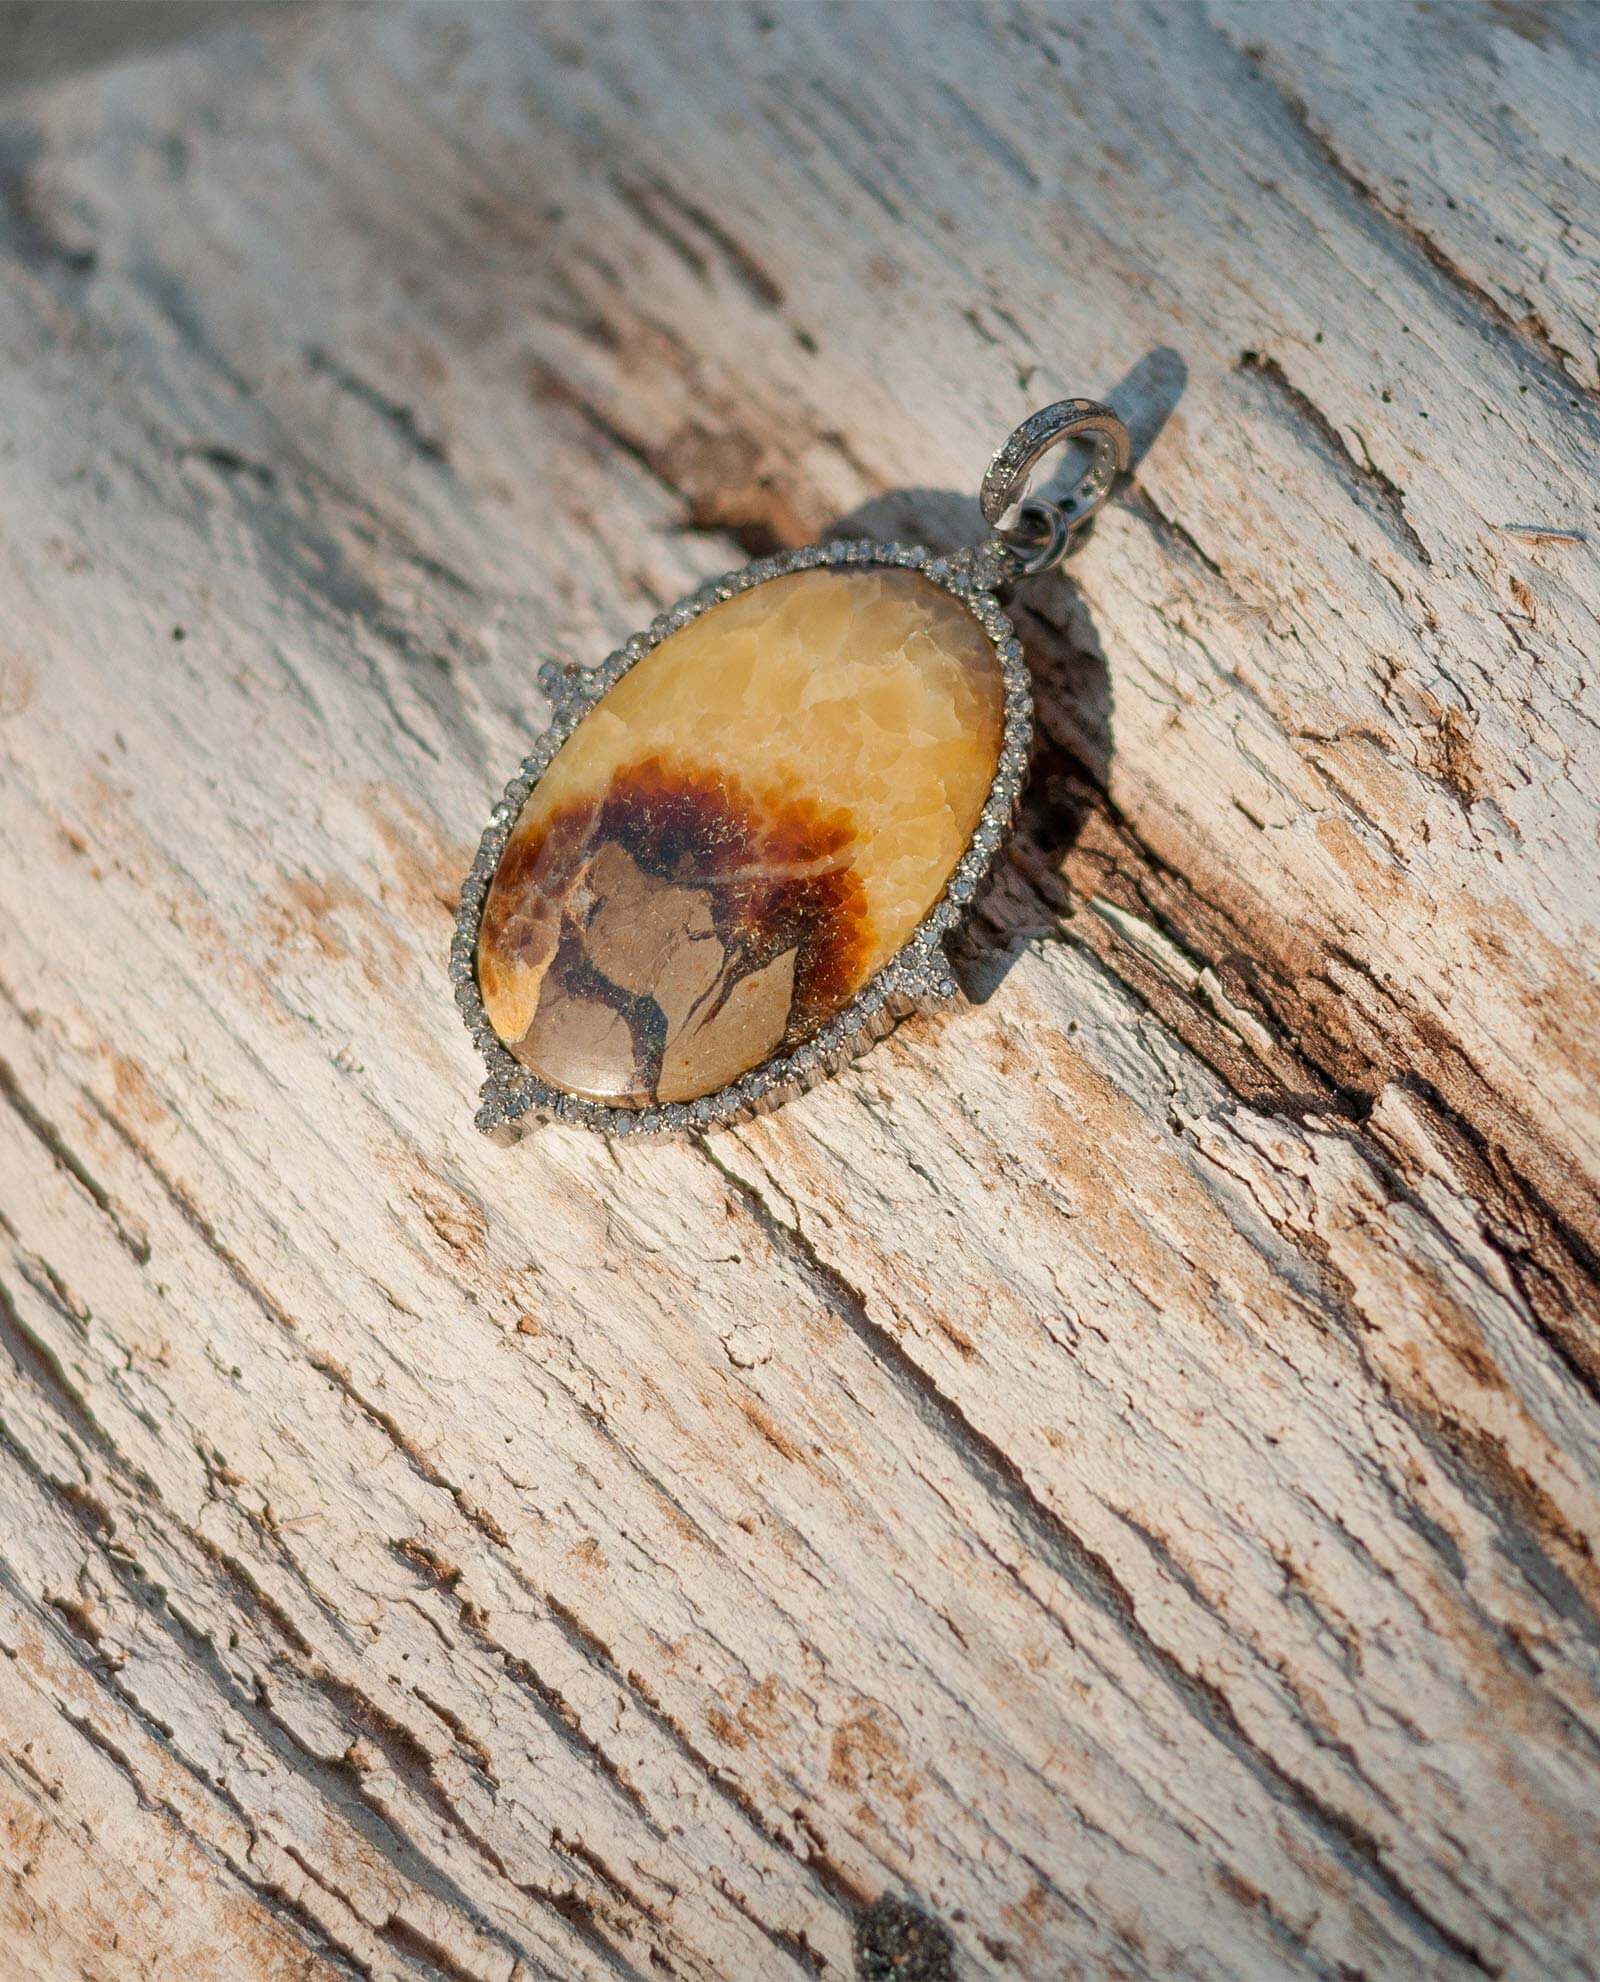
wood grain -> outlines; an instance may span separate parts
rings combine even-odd
[[[858,1910],[890,1890],[948,1925],[963,1978],[1591,1977],[1600,1972],[1600,1352],[1596,932],[1596,46],[1591,15],[1555,4],[726,5],[420,6],[268,14],[7,100],[0,133],[0,1972],[12,1978],[845,1978]],[[1023,609],[1044,728],[1022,832],[961,965],[966,1004],[904,1027],[842,1078],[736,1134],[654,1147],[553,1130],[508,1153],[473,1135],[474,1066],[443,972],[454,890],[490,802],[542,716],[538,662],[594,659],[701,577],[838,526],[954,544],[974,535],[981,464],[1021,413],[1065,391],[1112,399],[1136,430],[1136,470],[1072,566]]]

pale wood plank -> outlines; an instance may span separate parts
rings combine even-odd
[[[33,1975],[846,1976],[856,1910],[888,1887],[950,1924],[964,1976],[1591,1976],[1600,1914],[1596,1374],[1594,475],[1592,48],[1557,9],[999,8],[704,9],[424,7],[274,16],[14,101],[0,130],[0,584],[0,1059],[0,1339],[0,1906]],[[909,1026],[836,1083],[736,1135],[652,1149],[553,1131],[508,1154],[472,1136],[473,1066],[442,978],[452,894],[491,796],[541,716],[536,661],[593,658],[699,577],[838,520],[959,541],[986,452],[1026,407],[1077,389],[1125,407],[1143,458],[1063,584],[1028,608],[1046,736],[1017,851],[963,967],[970,1005]],[[1580,544],[1509,537],[1511,522],[1568,526]]]

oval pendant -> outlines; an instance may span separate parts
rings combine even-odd
[[[468,882],[456,952],[462,1002],[491,1064],[480,1124],[493,1130],[532,1113],[621,1131],[701,1126],[742,1116],[869,1042],[912,1005],[950,994],[940,937],[969,900],[1010,819],[1027,750],[1028,683],[1009,620],[968,568],[899,547],[846,543],[761,562],[708,588],[660,618],[561,705],[544,743],[509,786]]]
[[[451,961],[459,1002],[489,1066],[478,1125],[502,1136],[531,1119],[559,1119],[615,1133],[696,1128],[736,1120],[808,1086],[914,1009],[954,994],[942,941],[970,903],[1012,819],[1025,768],[1032,714],[1023,654],[992,587],[1012,574],[1013,555],[1001,539],[944,559],[904,545],[843,542],[763,560],[695,592],[594,670],[546,679],[557,704],[551,725],[497,806],[464,889]]]

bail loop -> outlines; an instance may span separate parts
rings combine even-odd
[[[1110,408],[1086,399],[1058,401],[1024,419],[997,451],[980,485],[980,509],[1016,579],[1035,575],[1059,565],[1070,547],[1073,535],[1100,509],[1118,475],[1127,471],[1132,453],[1127,428]],[[1093,447],[1092,461],[1080,479],[1060,502],[1027,497],[1028,483],[1040,459],[1053,448],[1074,439]]]

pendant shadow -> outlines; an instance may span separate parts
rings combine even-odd
[[[1108,664],[1094,621],[1071,577],[1071,562],[1093,535],[1093,522],[1079,532],[1065,568],[1025,582],[1008,599],[1032,679],[1036,728],[1030,769],[1014,834],[950,954],[953,972],[969,1000],[980,1004],[992,996],[1030,939],[1058,934],[1071,903],[1061,870],[1091,811],[1107,789],[1113,748],[1113,705]],[[826,535],[921,543],[941,553],[980,541],[988,534],[975,499],[940,490],[914,488],[887,493],[840,518]],[[1178,353],[1161,347],[1139,361],[1107,397],[1129,429],[1133,475],[1177,404],[1187,381],[1187,368]],[[1070,483],[1078,468],[1065,461],[1053,481]],[[1110,500],[1123,500],[1126,478]],[[1035,492],[1052,494],[1052,483]]]

